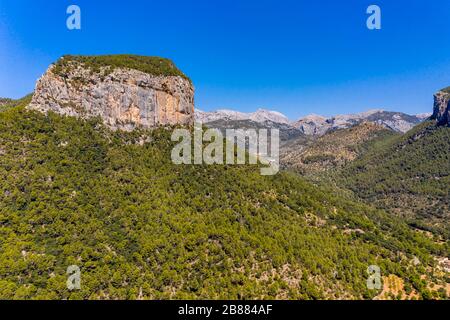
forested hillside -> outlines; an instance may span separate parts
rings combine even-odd
[[[348,188],[355,192],[359,197],[406,219],[411,225],[427,230],[438,231],[445,234],[447,239],[449,235],[450,201],[450,128],[443,126],[436,126],[435,122],[429,121],[419,125],[404,135],[386,139],[375,145],[359,158],[352,162],[337,174],[337,184]]]
[[[369,122],[364,122],[349,128],[339,129],[335,130],[315,139],[306,140],[299,138],[290,140],[282,147],[281,156],[281,163],[286,167],[292,169],[301,174],[310,177],[315,177],[332,169],[337,169],[354,160],[369,150],[373,144],[399,134],[393,131],[376,124]]]
[[[5,299],[163,299],[197,298],[262,299],[373,298],[381,292],[366,287],[368,265],[380,265],[383,276],[395,275],[405,283],[405,294],[418,298],[443,298],[447,295],[442,287],[448,279],[440,272],[435,258],[449,255],[449,243],[440,243],[411,229],[399,219],[363,204],[346,200],[316,187],[295,174],[281,173],[273,177],[262,177],[257,168],[250,166],[177,166],[171,163],[171,130],[135,131],[130,133],[109,131],[95,119],[86,121],[26,111],[20,106],[0,112],[0,298]],[[79,265],[82,273],[81,291],[68,291],[66,287],[68,265]],[[437,130],[438,135],[447,135]]]
[[[20,106],[20,107],[24,107],[30,103],[32,96],[32,94],[30,94],[20,99],[15,100],[11,99],[0,99],[1,100],[0,103],[0,112],[3,111],[5,111],[12,108]]]

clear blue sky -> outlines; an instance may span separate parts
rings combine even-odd
[[[429,112],[432,108],[432,94],[438,89],[450,85],[450,0],[329,0],[277,0],[170,0],[129,0],[125,1],[105,0],[32,0],[0,0],[0,96],[19,97],[33,90],[35,81],[53,61],[63,54],[100,54],[127,53],[162,56],[173,59],[180,68],[193,79],[196,89],[196,106],[204,110],[230,108],[243,111],[252,111],[260,107],[275,109],[294,119],[310,113],[329,115],[363,111],[374,107],[413,113]],[[371,4],[378,4],[382,10],[382,31],[371,31],[366,28],[366,8]],[[78,4],[82,11],[82,31],[69,31],[66,27],[66,8],[71,4]]]

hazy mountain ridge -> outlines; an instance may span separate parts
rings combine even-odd
[[[431,114],[408,115],[404,113],[379,110],[370,110],[365,112],[354,114],[347,114],[328,117],[312,114],[295,121],[291,121],[280,112],[260,109],[253,113],[246,113],[230,110],[219,110],[211,112],[205,112],[198,110],[195,113],[196,121],[208,124],[219,120],[231,122],[236,121],[249,120],[258,123],[269,121],[275,124],[281,123],[292,127],[307,135],[320,136],[330,131],[338,129],[348,128],[363,122],[368,121],[375,123],[397,132],[406,132],[415,126],[431,116]]]
[[[290,123],[288,118],[280,112],[263,109],[259,109],[255,112],[251,113],[246,113],[232,110],[224,109],[211,112],[206,112],[199,110],[195,110],[195,117],[196,121],[203,123],[208,123],[219,120],[228,121],[233,121],[248,120],[253,121],[259,123],[269,121],[276,123],[288,124]]]

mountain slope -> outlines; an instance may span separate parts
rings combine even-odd
[[[49,112],[48,116],[18,107],[0,113],[0,149],[2,153],[0,171],[0,298],[5,299],[45,298],[50,299],[112,299],[223,298],[240,299],[263,298],[298,299],[323,298],[371,298],[378,293],[366,288],[367,266],[374,264],[379,265],[384,275],[394,274],[403,279],[420,298],[445,297],[443,293],[431,292],[422,276],[442,284],[443,278],[430,278],[437,270],[433,257],[448,255],[448,245],[439,245],[423,235],[411,231],[402,221],[362,204],[340,198],[313,186],[299,177],[286,173],[271,177],[260,176],[258,168],[247,166],[175,166],[170,159],[170,131],[162,129],[151,131],[136,130],[132,132],[108,131],[97,119],[84,121],[69,117],[62,117]],[[66,270],[69,265],[79,265],[82,273],[82,290],[69,292],[66,288]],[[421,265],[411,264],[415,256]]]
[[[283,166],[294,169],[304,175],[313,176],[332,169],[336,169],[343,166],[359,157],[370,149],[374,143],[385,139],[392,136],[397,136],[396,133],[381,126],[370,122],[364,122],[351,128],[335,130],[306,143],[301,139],[293,139],[282,147],[280,160]]]
[[[3,106],[10,105],[13,101],[14,100],[7,98],[0,98],[0,108],[5,107]]]
[[[212,121],[205,124],[206,127],[218,129],[225,135],[227,129],[243,129],[241,130],[253,129],[257,130],[262,129],[279,129],[280,143],[283,144],[291,140],[296,139],[296,141],[309,141],[311,138],[304,134],[300,131],[293,127],[287,124],[274,122],[268,120],[258,122],[250,120],[230,120],[221,119]]]
[[[368,201],[408,219],[412,223],[423,227],[449,231],[450,205],[450,128],[443,126],[436,126],[436,122],[426,122],[416,127],[404,135],[387,139],[362,156],[351,163],[338,174],[338,183],[351,189],[360,197]]]
[[[16,100],[5,98],[7,99],[2,99],[3,101],[4,102],[0,103],[0,112],[3,111],[5,111],[12,108],[20,106],[23,107],[27,106],[31,101],[32,97],[32,94],[29,94],[22,98]]]

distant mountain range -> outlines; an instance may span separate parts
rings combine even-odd
[[[259,109],[255,112],[251,113],[245,113],[237,111],[224,109],[211,112],[204,112],[200,110],[196,110],[195,115],[197,121],[204,123],[208,123],[220,120],[232,121],[249,120],[259,123],[269,121],[276,123],[290,124],[290,121],[286,116],[279,112],[275,111],[271,111],[263,109]]]
[[[246,113],[224,109],[211,112],[206,112],[198,110],[195,113],[196,121],[201,122],[210,126],[214,123],[223,125],[232,126],[238,122],[245,121],[255,123],[255,127],[260,127],[262,123],[266,127],[278,127],[281,123],[284,128],[289,128],[290,131],[297,131],[302,134],[316,136],[321,136],[328,132],[338,129],[348,128],[363,122],[372,122],[394,131],[404,133],[431,116],[431,113],[414,115],[409,115],[404,113],[379,110],[372,110],[362,113],[342,115],[337,115],[332,117],[328,117],[312,114],[295,121],[291,121],[284,115],[280,112],[260,109],[252,113]]]

